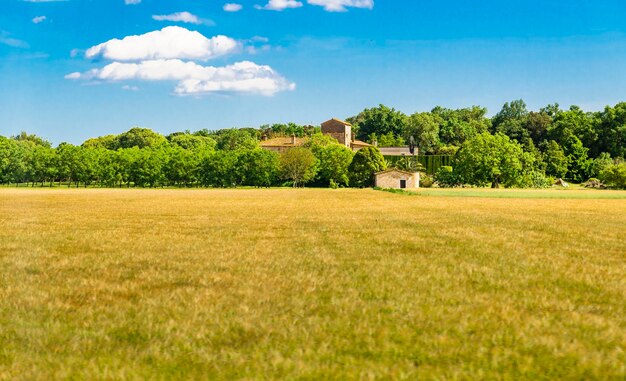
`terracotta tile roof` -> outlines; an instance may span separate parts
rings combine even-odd
[[[292,137],[279,137],[263,141],[260,143],[262,147],[295,147],[303,145],[310,138],[296,138],[296,145],[292,144]]]
[[[338,122],[347,126],[352,126],[351,124],[340,119],[336,118],[332,118],[332,119],[327,121],[321,124],[325,124],[333,121]]]
[[[353,141],[350,143],[354,146],[371,147],[372,145],[362,141],[356,140],[354,141]]]

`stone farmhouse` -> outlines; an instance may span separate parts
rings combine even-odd
[[[344,121],[334,118],[321,124],[321,130],[322,134],[330,136],[336,139],[341,144],[354,151],[358,151],[362,148],[372,146],[369,144],[361,141],[355,140],[352,131],[352,125]],[[282,153],[291,148],[301,146],[308,141],[308,138],[297,138],[295,135],[290,137],[280,137],[261,141],[261,147],[268,150]]]
[[[352,125],[339,119],[333,118],[321,124],[321,130],[322,134],[330,136],[337,140],[341,144],[351,149],[355,152],[363,148],[373,146],[363,141],[356,140],[352,130]],[[268,150],[282,153],[291,148],[302,146],[309,138],[297,138],[295,135],[290,137],[280,137],[261,141],[261,147]],[[412,155],[408,147],[378,147],[383,156],[407,156]]]
[[[355,139],[352,129],[352,125],[339,119],[333,118],[321,124],[321,133],[337,140],[339,143],[356,152],[363,148],[372,146],[372,145]],[[412,188],[418,188],[420,179],[419,173],[408,172],[396,169],[392,169],[375,174],[375,180],[376,186],[383,188],[393,188],[397,189]],[[292,148],[301,146],[307,142],[310,138],[298,138],[294,135],[290,137],[281,137],[270,139],[263,139],[261,143],[261,148],[280,153],[283,153]],[[383,156],[410,156],[417,155],[417,148],[411,153],[410,147],[378,147]]]

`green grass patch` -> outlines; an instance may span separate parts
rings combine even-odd
[[[424,196],[447,197],[467,197],[490,198],[534,199],[626,199],[626,191],[616,190],[604,190],[579,188],[567,189],[554,188],[548,189],[499,189],[477,188],[423,188],[416,192]]]

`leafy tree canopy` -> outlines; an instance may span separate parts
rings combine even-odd
[[[386,169],[386,163],[380,151],[375,147],[367,147],[358,151],[355,155],[349,167],[349,171],[350,185],[356,187],[369,187],[374,185],[374,174],[385,169]]]
[[[381,104],[375,108],[366,109],[354,117],[348,118],[347,121],[355,126],[355,132],[357,132],[357,139],[366,140],[373,134],[377,136],[385,135],[390,133],[396,136],[401,136],[407,125],[407,117],[404,113],[388,107]]]

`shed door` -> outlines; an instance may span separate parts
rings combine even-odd
[[[400,187],[401,189],[405,189],[406,187],[406,180],[400,180]]]

